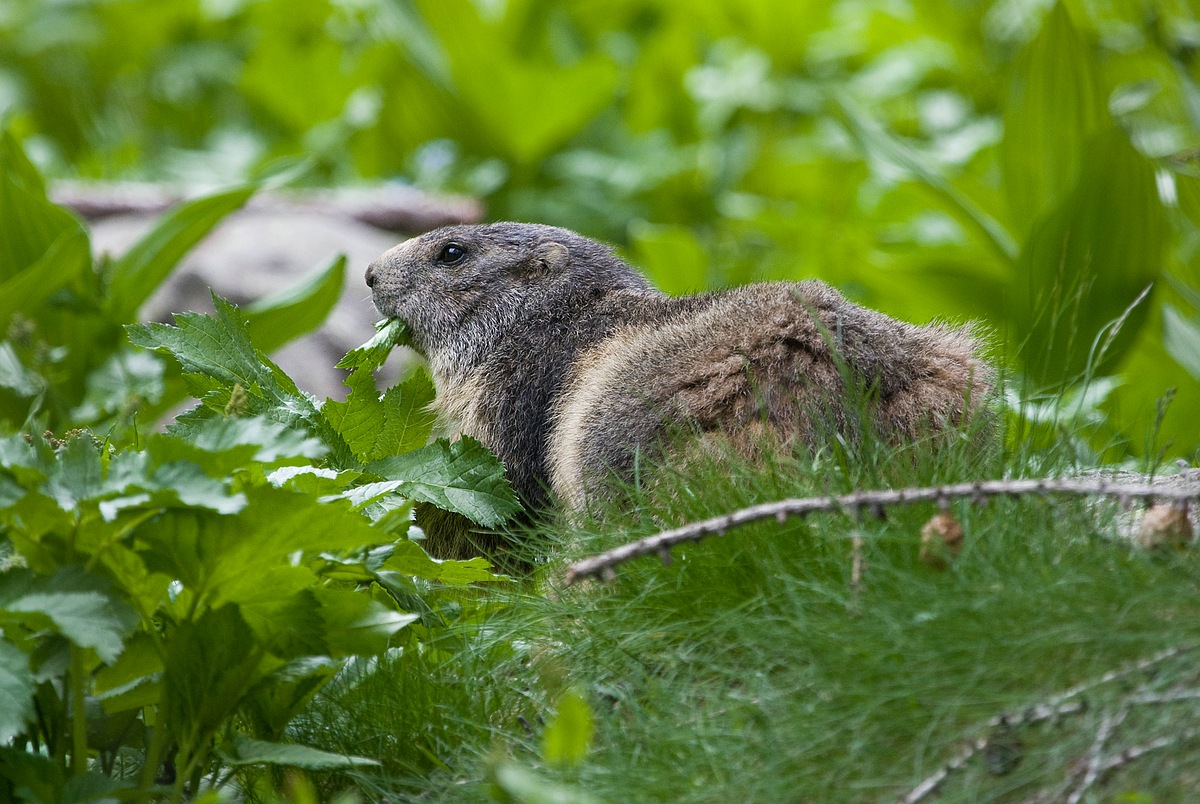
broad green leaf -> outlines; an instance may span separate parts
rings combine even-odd
[[[943,200],[948,211],[979,234],[985,244],[995,251],[1006,262],[1015,258],[1018,252],[1018,245],[1006,229],[977,203],[953,185],[937,167],[915,149],[892,135],[848,97],[838,93],[832,99],[840,113],[840,117],[869,159],[909,173]]]
[[[0,388],[4,388],[14,392],[20,397],[29,398],[41,393],[46,387],[45,381],[37,374],[29,370],[21,361],[9,342],[3,340],[0,344]]]
[[[175,511],[138,530],[135,535],[141,545],[148,570],[182,580],[185,587],[215,602],[226,600],[259,604],[273,595],[269,584],[262,584],[263,575],[280,567],[295,570],[290,561],[292,554],[363,549],[390,540],[388,534],[373,526],[344,500],[321,502],[306,494],[267,486],[254,486],[240,492],[246,504],[235,516],[218,516],[202,511]],[[303,569],[299,577],[311,583],[311,573]],[[296,578],[276,579],[295,586]],[[275,596],[286,599],[283,589]]]
[[[231,745],[220,753],[224,761],[233,766],[266,764],[301,768],[307,770],[331,770],[380,765],[376,760],[332,753],[303,745],[266,742],[235,734]]]
[[[253,726],[252,732],[273,741],[282,737],[288,724],[301,713],[311,700],[337,673],[344,665],[344,661],[322,656],[308,656],[289,662],[271,673],[253,689],[242,710]]]
[[[387,648],[390,638],[402,628],[418,619],[418,615],[394,611],[385,607],[359,592],[325,587],[312,589],[309,593],[319,605],[323,624],[322,631],[328,654],[334,657],[353,655],[372,655],[380,653]]]
[[[1200,228],[1200,177],[1183,173],[1175,173],[1174,177],[1179,206],[1193,226]]]
[[[709,286],[709,260],[706,252],[692,231],[686,227],[675,225],[658,225],[640,221],[630,225],[631,242],[635,261],[657,287],[668,294],[677,295],[699,292]]]
[[[94,692],[107,712],[117,712],[145,705],[147,696],[152,703],[160,693],[160,685],[163,668],[163,658],[151,635],[142,631],[133,635],[127,640],[123,651],[116,661],[100,668],[94,678]]]
[[[1172,305],[1163,305],[1163,343],[1168,353],[1196,379],[1200,382],[1200,317],[1189,320]]]
[[[40,281],[55,287],[64,268],[58,261],[67,261],[67,256],[78,251],[77,236],[83,234],[80,222],[69,212],[55,205],[47,199],[43,182],[12,135],[4,131],[0,133],[0,288],[8,289],[8,282],[44,258],[56,243],[62,243],[56,260],[41,263]],[[22,297],[6,297],[0,298],[1,309],[26,309]],[[20,284],[27,291],[37,290],[26,285],[27,273]],[[83,252],[88,251],[86,234],[82,238]],[[0,316],[0,325],[8,322],[6,316]],[[72,264],[65,273],[78,268]]]
[[[394,545],[392,554],[384,563],[380,569],[438,582],[450,586],[463,586],[478,582],[504,580],[504,576],[493,573],[489,562],[481,557],[464,560],[440,560],[432,558],[416,542],[400,539]]]
[[[580,787],[549,780],[541,776],[532,770],[512,762],[506,762],[494,768],[492,782],[497,791],[493,793],[494,797],[502,801],[522,802],[520,804],[599,804],[600,800],[588,793]]]
[[[114,354],[90,374],[87,381],[87,389],[82,403],[70,413],[77,422],[93,423],[106,417],[137,408],[146,403],[157,403],[165,392],[165,367],[160,359],[142,350],[125,349]]]
[[[12,738],[25,730],[26,724],[34,714],[33,699],[35,683],[27,655],[9,641],[0,637],[0,743],[7,745]]]
[[[576,767],[582,762],[589,748],[594,730],[592,711],[581,695],[575,690],[569,690],[563,694],[558,703],[556,714],[547,726],[543,734],[542,757],[548,764],[559,767]]]
[[[0,437],[0,470],[8,472],[17,480],[28,487],[40,483],[46,476],[36,447],[21,434],[14,434]]]
[[[91,269],[91,256],[88,238],[85,231],[76,224],[73,228],[67,228],[51,243],[43,254],[33,262],[0,282],[0,331],[6,328],[13,315],[18,312],[28,314],[33,312],[51,295],[74,281],[84,272]]]
[[[1103,373],[1127,350],[1145,320],[1148,307],[1144,302],[1130,310],[1136,299],[1160,277],[1169,228],[1158,194],[1153,165],[1133,149],[1123,132],[1113,128],[1089,142],[1078,184],[1051,212],[1036,223],[1017,261],[1010,318],[1014,331],[1024,338],[1022,353],[1025,366],[1037,381],[1052,384],[1075,380],[1091,362],[1104,358],[1092,371]],[[1117,332],[1112,327],[1129,309]]]
[[[421,4],[423,16],[440,43],[447,57],[462,113],[477,121],[480,132],[475,135],[485,147],[499,148],[503,155],[520,164],[533,165],[581,130],[612,103],[619,75],[615,63],[595,51],[568,64],[531,60],[521,50],[503,45],[513,39],[500,28],[507,20],[490,21],[480,7],[465,0],[440,0]],[[520,12],[509,9],[514,17]]]
[[[180,743],[181,753],[189,759],[237,709],[245,695],[259,680],[262,651],[235,605],[227,605],[218,609],[207,611],[196,620],[182,622],[167,635],[164,674],[166,723]]]
[[[314,271],[291,286],[246,306],[243,311],[251,339],[262,352],[269,353],[290,341],[316,328],[324,321],[339,299],[343,290],[346,259],[344,255],[340,255],[327,266]]]
[[[137,621],[136,615],[128,606],[117,599],[101,576],[85,572],[81,567],[68,566],[61,569],[52,577],[36,576],[31,572],[13,570],[0,576],[0,617],[21,621],[50,622],[57,631],[77,645],[94,649],[103,662],[113,662],[121,652],[125,637]]]
[[[475,439],[464,437],[453,442],[441,439],[423,448],[370,463],[367,470],[387,479],[399,481],[398,491],[416,501],[429,503],[448,511],[459,513],[480,524],[489,527],[499,526],[520,510],[520,505],[505,476],[503,466]]]
[[[1013,76],[1004,113],[1005,133],[1001,148],[1004,182],[1012,218],[1020,233],[1028,232],[1038,218],[1053,208],[1075,186],[1090,139],[1107,125],[1108,113],[1099,67],[1091,49],[1076,30],[1064,4],[1059,1],[1045,18],[1040,32],[1026,47],[1013,66]]]
[[[48,478],[47,491],[65,511],[76,509],[81,502],[98,498],[106,492],[103,477],[100,451],[87,434],[71,438],[58,452],[55,464]]]
[[[110,315],[117,321],[134,321],[142,305],[167,277],[183,256],[211,231],[213,227],[231,212],[241,207],[256,192],[254,187],[244,187],[189,202],[169,212],[137,243],[123,256],[112,263],[108,271],[108,285],[104,304]]]
[[[170,426],[168,435],[155,435],[148,440],[147,449],[157,462],[188,461],[201,467],[212,476],[223,477],[251,462],[270,463],[282,460],[317,459],[328,453],[323,444],[303,430],[293,429],[262,416],[245,417],[221,416],[199,422]]]
[[[375,655],[386,649],[392,636],[399,630],[417,619],[417,615],[392,610],[374,601],[369,596],[356,591],[326,587],[313,587],[297,591],[274,615],[271,638],[272,650],[281,657],[326,656],[336,658],[354,655]]]
[[[22,801],[40,804],[59,804],[63,801],[65,781],[62,767],[49,757],[4,745],[0,749],[0,778],[23,792]]]

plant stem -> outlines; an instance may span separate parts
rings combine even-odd
[[[84,696],[84,676],[86,672],[83,656],[83,649],[76,645],[72,645],[69,675],[70,703],[72,718],[72,756],[71,769],[72,775],[78,776],[86,772],[88,755],[86,730],[87,726],[86,711]]]

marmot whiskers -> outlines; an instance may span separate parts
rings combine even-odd
[[[490,225],[445,227],[405,242],[381,256],[365,273],[379,311],[407,322],[413,346],[428,358],[437,392],[434,405],[444,425],[481,440],[504,463],[513,486],[529,508],[545,507],[552,492],[569,507],[580,507],[602,490],[611,473],[629,477],[638,453],[656,455],[663,442],[689,431],[727,436],[734,445],[767,436],[810,443],[828,426],[853,439],[861,426],[848,384],[861,389],[868,400],[872,426],[887,439],[901,443],[963,424],[989,391],[992,376],[969,330],[938,325],[917,327],[851,303],[830,287],[818,281],[764,283],[690,296],[667,297],[604,246],[571,231],[542,225],[499,223]]]

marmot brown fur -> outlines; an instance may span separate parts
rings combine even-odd
[[[407,322],[413,346],[428,358],[437,392],[434,405],[444,425],[479,439],[501,460],[518,495],[534,510],[548,505],[551,492],[569,507],[579,508],[602,489],[611,472],[629,478],[638,454],[654,456],[664,441],[690,431],[728,436],[735,445],[765,436],[810,443],[826,427],[854,439],[860,427],[853,387],[867,397],[872,426],[887,439],[901,443],[963,424],[990,389],[991,375],[969,331],[961,328],[910,325],[846,301],[838,292],[818,281],[764,283],[690,296],[667,297],[604,246],[571,231],[542,225],[499,223],[441,228],[401,244],[375,260],[365,275],[380,313]]]

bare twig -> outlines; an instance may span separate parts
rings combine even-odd
[[[1057,716],[1080,713],[1087,708],[1083,701],[1074,700],[1084,692],[1130,675],[1144,671],[1160,663],[1195,650],[1194,644],[1165,649],[1145,658],[1108,671],[1100,676],[1080,683],[1040,703],[1019,712],[1005,712],[989,720],[982,728],[984,735],[971,742],[954,757],[915,787],[901,799],[905,804],[916,804],[935,792],[950,774],[962,769],[974,756],[987,748],[996,730],[1000,728],[1013,728],[1035,724]],[[1163,746],[1148,744],[1149,748],[1144,746],[1122,752],[1122,756],[1130,751],[1137,750],[1137,754],[1127,757],[1124,762],[1131,761],[1147,751]],[[1096,770],[1097,778],[1115,766],[1112,759],[1098,764]]]
[[[616,566],[632,559],[651,554],[661,554],[672,546],[724,534],[729,529],[770,517],[783,521],[789,516],[800,516],[820,512],[843,512],[855,514],[864,510],[881,511],[887,506],[965,498],[980,502],[998,496],[1058,495],[1114,497],[1123,503],[1134,498],[1178,502],[1200,499],[1200,483],[1193,482],[1174,486],[1112,483],[1104,480],[1052,479],[1027,479],[990,481],[942,486],[859,492],[840,496],[799,498],[758,505],[656,534],[576,562],[567,569],[567,585],[589,577],[611,577]]]
[[[248,204],[250,209],[277,211],[307,211],[352,218],[377,227],[399,232],[418,233],[449,224],[478,222],[484,215],[483,204],[476,199],[462,196],[437,195],[397,184],[387,184],[367,187],[315,190],[266,190],[257,194]],[[131,182],[121,183],[83,183],[61,182],[51,190],[55,202],[71,208],[86,219],[93,221],[120,214],[157,214],[188,199],[191,195],[183,188],[169,185]]]
[[[862,535],[856,530],[851,536],[851,571],[850,586],[852,598],[851,603],[851,609],[855,612],[860,612],[860,600],[863,576],[865,567],[864,550],[864,541]]]
[[[1131,762],[1150,752],[1176,744],[1189,742],[1200,736],[1200,728],[1185,729],[1177,734],[1163,736],[1144,744],[1127,748],[1104,762],[1098,772],[1102,775]]]
[[[1019,712],[1007,712],[990,719],[985,727],[987,733],[971,742],[954,757],[915,787],[901,799],[906,804],[915,804],[934,792],[950,774],[959,771],[976,755],[986,750],[991,743],[995,733],[1001,729],[1014,729],[1018,727],[1031,725],[1062,716],[1081,713],[1087,708],[1083,701],[1060,702],[1053,704],[1046,703],[1033,706]]]
[[[1125,720],[1129,713],[1130,709],[1126,707],[1119,710],[1114,714],[1106,714],[1102,719],[1091,747],[1088,753],[1088,762],[1082,778],[1079,783],[1066,798],[1067,804],[1077,804],[1100,777],[1103,764],[1102,752],[1114,730]]]

